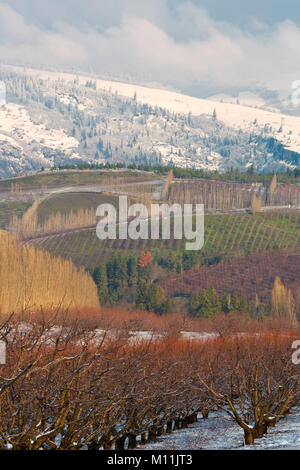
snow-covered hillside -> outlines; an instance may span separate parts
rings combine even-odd
[[[263,101],[256,98],[249,93],[241,96],[240,104],[226,102],[222,102],[217,99],[212,100],[196,98],[171,91],[112,81],[95,79],[98,89],[108,90],[113,93],[117,92],[121,95],[128,97],[132,97],[136,95],[138,102],[146,103],[152,106],[158,106],[167,109],[172,112],[199,115],[203,114],[212,115],[215,108],[219,120],[230,126],[240,129],[254,130],[268,126],[272,129],[276,138],[291,150],[296,152],[300,151],[300,117],[285,115],[274,109],[273,112],[261,109],[263,105]],[[81,76],[65,73],[58,73],[29,69],[25,72],[31,75],[36,75],[45,79],[72,81],[77,78],[82,85],[92,78],[86,76]]]
[[[22,170],[32,170],[70,162],[111,160],[141,163],[173,163],[178,166],[200,168],[221,171],[231,167],[245,169],[252,164],[261,171],[284,169],[298,164],[300,151],[300,117],[285,115],[274,109],[262,109],[265,104],[254,96],[245,93],[236,104],[226,97],[216,96],[208,100],[200,99],[166,90],[70,74],[3,66],[0,71],[0,78],[6,83],[8,104],[0,107],[0,175],[7,176]]]
[[[12,103],[8,103],[7,105],[0,107],[0,143],[3,162],[7,173],[13,173],[15,169],[23,170],[21,169],[31,168],[30,162],[34,161],[37,169],[49,165],[49,159],[46,159],[43,150],[47,150],[54,153],[72,156],[75,152],[76,147],[78,147],[78,141],[74,138],[69,136],[62,130],[48,128],[43,124],[33,121],[30,117],[25,107]]]

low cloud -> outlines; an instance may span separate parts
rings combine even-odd
[[[117,77],[132,77],[143,82],[158,82],[183,90],[194,89],[199,96],[208,90],[217,92],[222,90],[251,88],[259,85],[289,93],[292,81],[300,78],[300,29],[292,20],[285,20],[272,26],[253,20],[249,29],[245,30],[226,22],[215,21],[206,11],[189,2],[181,2],[171,9],[167,0],[153,1],[116,0],[114,10],[103,0],[88,3],[75,1],[49,2],[48,17],[44,10],[39,12],[38,2],[22,0],[22,5],[16,0],[7,4],[0,1],[0,60],[8,63],[41,66],[56,66],[65,69],[71,67]]]

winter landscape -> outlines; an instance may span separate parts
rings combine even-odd
[[[0,1],[0,451],[56,450],[99,451],[98,455],[159,455],[184,452],[197,456],[203,450],[222,451],[285,451],[300,450],[300,68],[295,58],[300,54],[300,9],[290,0],[274,7],[270,0],[255,1],[241,9],[234,0],[228,2],[199,0],[155,1],[117,0],[113,6],[103,1],[47,1]]]
[[[171,164],[181,167],[189,167],[213,171],[233,168],[246,169],[253,165],[260,171],[283,171],[297,166],[299,162],[300,135],[300,116],[282,115],[278,109],[269,109],[263,102],[250,105],[226,103],[208,99],[204,100],[164,90],[112,81],[106,81],[91,77],[13,67],[1,67],[0,76],[7,85],[7,97],[10,103],[2,107],[0,117],[0,133],[3,144],[0,163],[3,176],[10,176],[17,172],[42,168],[50,168],[61,163],[98,162],[106,161],[159,164]]]

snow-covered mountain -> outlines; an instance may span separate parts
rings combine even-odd
[[[0,106],[0,176],[7,176],[24,171],[31,171],[64,163],[88,161],[113,161],[163,163],[172,162],[178,166],[201,168],[221,171],[231,167],[246,168],[251,165],[262,171],[279,170],[299,164],[300,144],[300,117],[282,114],[276,109],[267,107],[263,101],[250,94],[246,94],[235,100],[224,96],[215,96],[208,99],[201,99],[166,90],[67,73],[60,73],[14,67],[2,66],[0,70],[0,79],[5,83],[7,91],[7,104]]]

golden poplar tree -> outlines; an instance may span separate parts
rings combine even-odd
[[[48,253],[29,245],[22,246],[17,237],[0,231],[0,314],[17,313],[25,310],[42,309],[46,310],[60,307],[64,309],[80,309],[84,307],[99,307],[97,288],[92,279],[83,269],[78,269],[71,261],[53,257]]]
[[[272,204],[274,197],[277,185],[277,178],[276,174],[274,174],[271,182],[269,188],[269,203]]]
[[[262,203],[261,204],[261,199],[254,193],[251,200],[251,210],[252,214],[255,214],[261,211]]]
[[[168,173],[165,184],[163,190],[162,197],[164,201],[167,197],[168,197],[170,185],[174,178],[173,170],[171,169]]]
[[[274,282],[274,286],[272,291],[271,302],[272,315],[276,318],[280,318],[289,320],[293,324],[297,323],[294,300],[291,290],[287,289],[282,283],[279,277],[277,276]]]

